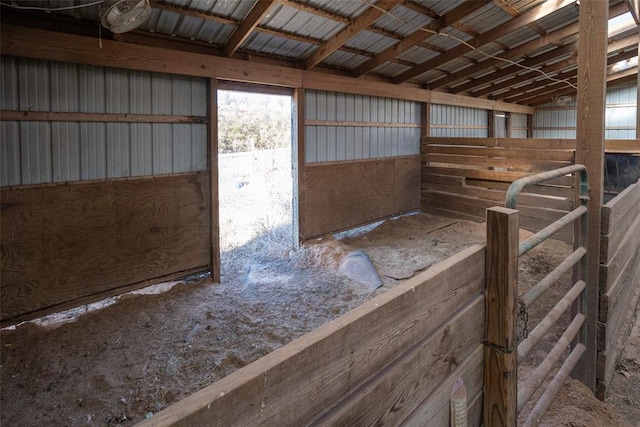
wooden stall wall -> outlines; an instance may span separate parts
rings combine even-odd
[[[485,221],[486,209],[504,203],[507,188],[513,180],[531,174],[563,167],[572,164],[574,158],[575,140],[475,138],[446,138],[430,137],[422,139],[422,211],[478,221]],[[573,177],[563,177],[535,187],[526,187],[519,199],[520,223],[522,228],[537,231],[559,218],[572,209],[573,189]],[[564,229],[558,236],[570,242],[573,230]]]
[[[142,422],[140,426],[188,426],[268,425],[289,426],[312,425],[368,425],[449,426],[450,396],[452,385],[459,378],[463,378],[468,393],[469,425],[480,425],[482,393],[484,316],[485,248],[478,245],[471,247],[347,313],[158,413],[151,419]]]
[[[634,317],[640,295],[640,181],[626,189],[602,208],[602,214],[600,264],[600,310],[598,328],[597,393],[599,398],[604,398],[615,371],[615,366],[623,351]]]
[[[405,212],[420,209],[420,157],[416,155],[398,157],[362,160],[346,162],[331,162],[307,164],[304,168],[304,205],[305,218],[303,222],[302,234],[305,240],[328,233],[342,230]]]
[[[3,323],[33,317],[34,313],[43,314],[75,306],[144,285],[153,279],[168,278],[209,269],[209,180],[207,172],[193,172],[175,175],[25,186],[1,187],[1,265],[2,277],[1,300],[1,318]]]

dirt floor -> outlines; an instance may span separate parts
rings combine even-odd
[[[413,275],[475,243],[484,242],[484,224],[418,214],[387,221],[362,233],[348,233],[315,241],[298,251],[288,250],[286,225],[254,238],[242,246],[224,253],[223,284],[213,284],[204,277],[180,282],[164,293],[126,295],[107,307],[78,316],[78,312],[56,317],[56,322],[46,326],[29,323],[1,332],[0,400],[1,406],[0,423],[5,426],[131,425],[158,412],[172,403],[217,380],[400,283]],[[640,387],[639,335],[637,327],[616,379],[623,382],[612,386],[613,405],[600,402],[578,383],[568,382],[542,425],[589,426],[622,426],[626,417],[629,425],[639,425],[638,394]],[[522,289],[539,279],[571,251],[567,244],[552,241],[523,258],[521,265]],[[362,249],[374,263],[383,285],[373,291],[369,285],[356,282],[337,270],[347,252]],[[548,349],[542,349],[521,367],[523,378]],[[531,309],[530,328],[540,316],[538,309]],[[554,304],[544,299],[539,306],[547,308]]]

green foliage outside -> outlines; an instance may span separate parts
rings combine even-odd
[[[220,91],[218,99],[218,144],[220,153],[228,153],[270,149],[288,147],[291,139],[290,130],[290,99],[283,96],[270,96]]]

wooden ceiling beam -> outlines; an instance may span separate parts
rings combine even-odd
[[[512,65],[503,68],[490,74],[477,78],[458,86],[452,89],[453,93],[462,93],[472,96],[475,96],[468,91],[507,76],[511,74],[515,75],[523,70],[520,66]],[[572,52],[577,52],[578,42],[576,41],[528,59],[520,63],[520,65],[529,66],[535,66],[552,60],[555,58],[559,58]],[[623,49],[638,43],[638,35],[634,34],[617,40],[610,41],[608,48],[608,52],[610,53],[616,50]],[[485,60],[476,67],[482,67]]]
[[[489,0],[481,1],[468,1],[442,16],[437,16],[435,20],[424,26],[400,41],[353,70],[352,76],[357,77],[361,76],[396,57],[414,46],[419,45],[426,39],[433,36],[435,31],[436,32],[478,9],[486,4]]]
[[[546,93],[534,98],[527,99],[526,101],[528,105],[537,105],[546,103],[561,95],[566,95],[575,94],[576,90],[572,88],[568,88],[564,89],[559,89]],[[616,85],[626,83],[632,83],[636,81],[638,73],[638,68],[636,67],[618,73],[607,75],[607,83],[612,83]]]
[[[556,1],[546,2],[539,5],[519,16],[467,42],[469,45],[479,47],[489,43],[494,40],[504,36],[532,22],[534,22],[564,7],[570,6],[573,7],[575,0],[554,0]],[[412,79],[419,76],[464,54],[472,50],[472,47],[464,44],[459,45],[436,57],[429,60],[410,70],[401,74],[394,79],[394,83],[401,83]]]
[[[234,54],[237,50],[266,15],[275,2],[275,0],[257,0],[253,8],[248,13],[244,19],[232,34],[231,36],[224,46],[223,51],[224,55],[228,57]]]
[[[550,32],[541,37],[507,50],[498,55],[500,58],[509,59],[520,57],[548,45],[557,45],[562,46],[559,41],[577,33],[579,28],[578,22],[575,22]],[[497,65],[503,61],[493,58],[478,63],[476,67],[469,67],[452,74],[451,76],[433,82],[429,82],[429,88],[434,89],[445,86],[448,86],[457,81],[477,73],[481,70]],[[610,16],[613,17],[626,13],[628,7],[623,3],[619,3],[610,8]],[[455,94],[467,90],[474,86],[467,86],[463,88],[458,87],[452,90]]]
[[[509,80],[493,85],[481,90],[473,92],[467,95],[474,97],[482,97],[492,93],[494,93],[514,85],[514,79],[509,79]],[[577,63],[577,56],[574,56],[565,60],[557,62],[545,67],[540,68],[540,72],[549,73],[564,69]],[[624,51],[608,58],[609,65],[637,56],[638,52],[637,47],[627,51]],[[530,71],[513,77],[519,80],[529,80],[540,76],[539,72]]]
[[[330,38],[325,44],[317,49],[305,62],[305,68],[308,70],[314,67],[345,44],[350,39],[371,25],[381,16],[386,12],[390,10],[404,0],[381,0],[367,10],[361,15],[351,24],[347,26],[335,36]]]
[[[498,95],[493,99],[500,100],[504,100],[508,102],[520,102],[519,96],[529,95],[525,92],[540,88],[541,83],[543,84],[544,80],[536,80],[528,84],[515,88],[510,91]],[[607,66],[610,66],[624,60],[637,56],[637,47],[629,51],[620,53],[607,58]],[[573,69],[559,73],[551,77],[561,80],[571,80],[577,76],[577,69],[573,67]],[[559,84],[561,82],[555,82],[553,87],[556,88],[555,84]],[[522,99],[527,99],[531,96],[528,96]],[[553,85],[545,85],[549,87]],[[553,70],[548,71],[552,72]]]

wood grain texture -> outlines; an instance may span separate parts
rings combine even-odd
[[[132,114],[125,113],[121,114],[105,113],[64,112],[10,111],[4,110],[0,112],[1,121],[38,121],[87,122],[142,123],[207,123],[207,117],[197,116],[175,115]]]
[[[450,395],[450,390],[439,386],[459,365],[473,356],[473,351],[483,338],[484,308],[484,296],[478,295],[466,306],[459,310],[449,319],[417,345],[399,357],[383,370],[345,399],[331,411],[318,420],[317,425],[398,425],[405,419],[411,417],[420,404],[428,398],[431,405],[435,401],[447,403]],[[481,384],[475,383],[476,389],[468,390],[471,396],[481,388]],[[481,372],[482,363],[478,360],[474,370]],[[445,423],[435,423],[441,425],[448,424],[448,417]]]
[[[420,200],[420,167],[419,156],[415,156],[307,165],[304,171],[304,216],[302,232],[306,239],[364,224],[404,212],[419,208]]]
[[[585,344],[586,350],[572,375],[588,386],[591,390],[595,392],[597,353],[597,320],[599,293],[598,278],[601,210],[603,197],[603,178],[604,152],[607,49],[607,31],[609,8],[608,2],[597,0],[583,0],[580,4],[579,20],[578,71],[576,149],[576,163],[586,165],[589,177],[589,198],[587,222],[588,239],[587,250],[589,255],[587,261],[587,285],[585,299],[579,302],[585,308],[584,313],[588,318],[579,341]],[[576,200],[579,189],[576,188]]]
[[[617,247],[611,249],[612,255],[607,254],[608,263],[599,265],[599,276],[600,290],[605,293],[618,279],[629,259],[634,256],[637,246],[640,241],[640,215],[638,215],[621,242]]]
[[[401,425],[407,427],[438,426],[446,427],[451,425],[450,416],[450,395],[453,385],[458,378],[462,378],[468,393],[468,422],[470,426],[478,426],[482,424],[483,376],[482,366],[484,346],[476,346],[470,356],[466,359],[444,380],[438,386]]]
[[[517,353],[516,349],[518,280],[519,211],[505,208],[492,208],[487,211],[486,300],[485,341],[491,344],[485,346],[484,355],[484,426],[515,426],[517,419]]]
[[[640,182],[639,182],[628,187],[602,207],[601,230],[602,234],[609,234],[621,223],[621,218],[625,217],[628,213],[637,214],[638,211],[633,209],[640,200]]]
[[[207,130],[207,161],[209,181],[208,184],[210,197],[208,198],[209,210],[209,265],[211,278],[215,283],[220,283],[221,277],[220,242],[219,205],[219,173],[218,150],[218,114],[217,101],[218,83],[216,79],[210,79],[208,83],[207,106],[207,115],[209,122]]]
[[[140,426],[177,426],[200,425],[222,426],[255,424],[288,426],[304,425],[319,419],[323,413],[338,405],[341,399],[352,393],[442,325],[456,310],[482,291],[485,249],[477,245],[456,255],[328,323],[162,411],[149,420],[143,421]]]
[[[176,176],[22,187],[2,187],[1,194],[2,290],[1,317],[4,322],[10,319],[17,321],[35,311],[104,293],[110,290],[185,270],[206,270],[208,265],[209,241],[208,233],[207,174],[189,173]]]

